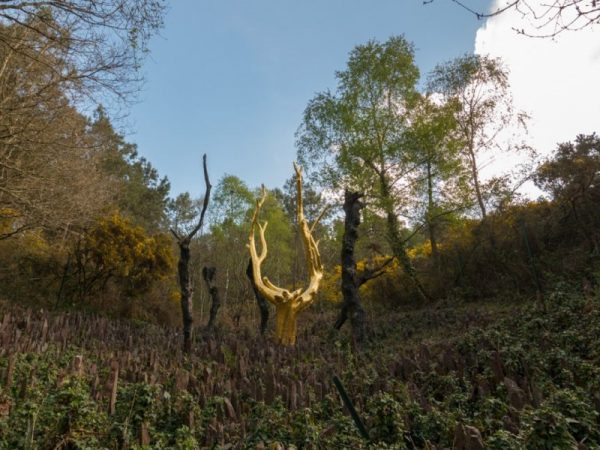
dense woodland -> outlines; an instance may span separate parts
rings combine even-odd
[[[317,93],[307,105],[296,135],[297,161],[303,169],[302,205],[318,246],[324,274],[315,303],[299,317],[297,346],[283,346],[273,341],[274,311],[255,286],[247,243],[255,220],[267,221],[268,255],[261,270],[274,284],[293,291],[306,285],[310,272],[297,213],[297,180],[290,161],[290,179],[282,186],[268,186],[259,209],[261,186],[249,186],[242,176],[211,173],[209,155],[197,155],[198,183],[207,185],[204,198],[170,194],[170,184],[120,131],[118,113],[136,93],[138,67],[150,37],[160,28],[165,6],[156,0],[0,2],[0,448],[407,448],[506,449],[597,448],[600,444],[600,328],[600,136],[578,135],[552,149],[533,149],[526,145],[527,116],[512,106],[506,68],[499,59],[463,54],[422,75],[414,60],[414,45],[402,36],[357,45],[336,74],[337,88]],[[500,156],[515,161],[511,172],[490,174],[487,165]],[[345,404],[332,378],[338,376],[353,407]]]

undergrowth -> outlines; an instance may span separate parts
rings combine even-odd
[[[178,360],[159,362],[172,370],[160,381],[123,379],[118,383],[116,409],[110,413],[105,396],[100,395],[111,368],[104,353],[99,353],[90,343],[86,346],[49,344],[43,351],[12,352],[4,347],[0,361],[0,448],[5,449],[130,449],[261,448],[465,448],[516,449],[600,448],[600,300],[598,295],[583,295],[563,284],[544,297],[546,301],[513,306],[508,309],[446,306],[434,309],[391,315],[376,328],[370,342],[359,351],[352,350],[348,338],[331,332],[324,322],[313,327],[315,333],[302,336],[315,345],[301,344],[301,351],[288,357],[301,359],[323,377],[337,373],[343,381],[369,433],[369,440],[362,438],[334,388],[319,377],[305,379],[296,401],[276,395],[272,400],[241,393],[233,406],[227,396],[202,391],[203,378],[211,373],[236,373],[240,356],[234,349],[245,345],[266,346],[271,354],[285,351],[257,339],[250,343],[245,336],[222,330],[220,363],[202,360],[189,368],[205,367],[196,376],[198,388],[175,389]],[[261,384],[269,378],[272,365],[250,361],[247,377]],[[99,370],[72,371],[74,356],[82,354],[87,366],[94,365]],[[292,368],[277,367],[278,378],[295,379]],[[8,365],[13,358],[13,376],[8,387]],[[150,328],[137,327],[136,333],[152,332]]]

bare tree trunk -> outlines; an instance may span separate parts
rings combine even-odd
[[[269,309],[267,301],[260,293],[256,286],[254,282],[252,261],[250,258],[246,271],[246,273],[251,283],[254,294],[259,308],[260,314],[260,331],[263,336],[266,331],[269,317]]]
[[[181,297],[181,301],[183,324],[183,349],[185,353],[190,353],[191,349],[193,324],[193,319],[192,312],[193,308],[192,289],[189,270],[190,252],[190,242],[202,227],[210,196],[211,186],[209,179],[206,160],[206,153],[203,156],[203,167],[205,183],[206,187],[203,204],[199,220],[195,227],[186,235],[180,235],[176,229],[170,229],[175,238],[180,250],[180,259],[178,263],[178,269]]]
[[[224,299],[223,303],[225,304],[228,301],[229,287],[230,278],[229,273],[229,267],[228,265],[226,269],[225,286],[225,292]]]
[[[435,205],[433,195],[433,176],[431,170],[431,165],[430,161],[427,161],[427,172],[428,194],[427,226],[430,240],[431,250],[431,254],[434,261],[435,269],[438,270],[439,268],[439,254],[435,230],[435,224],[433,221],[434,213],[434,209]]]
[[[220,299],[217,285],[216,287],[213,283],[216,273],[216,267],[203,267],[202,274],[207,286],[210,295],[212,300],[209,315],[209,320],[207,326],[207,330],[212,330],[215,328],[217,315],[220,305]]]
[[[359,282],[354,254],[355,245],[358,238],[358,228],[360,224],[360,211],[365,205],[359,201],[363,194],[356,192],[345,191],[344,210],[345,214],[344,231],[341,255],[341,288],[343,297],[343,301],[339,317],[334,326],[338,331],[349,317],[352,328],[352,332],[354,340],[359,343],[364,341],[366,324],[365,317],[365,312],[360,303],[359,288]]]
[[[190,256],[189,241],[178,242],[180,251],[180,259],[178,263],[178,271],[181,296],[181,305],[182,311],[184,344],[183,346],[184,352],[189,353],[191,349],[193,318],[192,314],[193,304],[192,299],[193,291],[189,271],[189,264]]]
[[[297,227],[297,223],[295,226],[294,239],[294,266],[293,271],[292,290],[296,290],[297,281],[299,278],[298,250],[299,242],[299,236]],[[251,264],[251,259],[250,262]]]
[[[393,207],[393,203],[391,195],[391,190],[386,175],[380,171],[379,175],[380,179],[381,194],[386,214],[387,232],[387,239],[394,255],[397,259],[404,270],[414,284],[420,296],[426,301],[431,299],[418,279],[413,265],[407,253],[404,241],[401,236],[399,222]]]
[[[64,291],[64,287],[67,279],[70,268],[71,260],[71,254],[69,254],[63,271],[63,275],[62,275],[60,284],[59,289],[57,293],[54,309],[57,309],[61,300],[63,291]]]
[[[204,296],[203,291],[200,291],[200,301],[199,299],[200,306],[199,317],[200,321],[203,321],[204,315]]]
[[[488,239],[493,253],[495,253],[496,247],[496,242],[493,225],[489,223],[487,212],[481,189],[481,183],[479,179],[479,170],[477,163],[473,142],[471,141],[468,150],[468,156],[471,164],[472,180],[475,191],[477,202],[481,213],[482,221],[481,219],[482,228]]]
[[[474,150],[473,149],[473,145],[471,142],[469,149],[469,157],[471,165],[472,178],[478,204],[482,215],[482,219],[485,220],[487,216],[487,213],[481,190],[480,182],[479,177],[479,170],[477,166],[477,163]]]

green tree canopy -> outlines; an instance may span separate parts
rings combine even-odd
[[[407,125],[409,111],[417,99],[416,83],[419,77],[419,71],[414,62],[413,46],[402,37],[393,37],[383,44],[372,40],[364,45],[357,46],[350,54],[346,70],[337,72],[338,87],[335,93],[325,92],[317,94],[309,103],[304,113],[304,118],[297,134],[298,157],[301,162],[308,170],[312,178],[323,186],[336,189],[341,187],[352,186],[381,199],[382,180],[388,188],[393,187],[409,161],[400,144]]]
[[[493,195],[494,183],[483,183],[481,171],[490,156],[491,152],[517,150],[524,147],[515,146],[510,140],[501,145],[498,139],[500,134],[514,125],[524,127],[525,115],[514,110],[509,89],[508,72],[499,59],[478,55],[468,54],[437,66],[428,76],[427,90],[440,96],[447,102],[455,101],[461,106],[454,111],[457,124],[458,137],[462,140],[461,155],[465,165],[469,168],[473,202],[477,205],[482,218],[486,218]]]
[[[244,181],[237,176],[226,174],[221,178],[216,187],[213,199],[213,206],[211,214],[211,221],[214,225],[229,222],[240,225],[247,217],[249,209],[252,207],[254,200],[253,194]]]
[[[410,151],[414,168],[408,177],[408,186],[412,192],[412,200],[406,215],[411,217],[413,223],[424,225],[428,233],[433,255],[437,259],[437,245],[439,229],[442,223],[468,207],[466,184],[467,177],[460,156],[461,138],[456,134],[457,124],[455,113],[460,106],[455,100],[444,103],[435,102],[427,96],[423,96],[411,116],[411,124],[405,135],[405,145]]]
[[[409,146],[403,145],[405,133],[410,125],[410,116],[419,98],[416,86],[419,76],[419,71],[414,62],[414,47],[402,36],[389,38],[385,43],[373,41],[357,46],[350,54],[346,69],[335,74],[339,84],[335,93],[327,92],[318,94],[309,103],[304,114],[304,119],[297,134],[298,158],[320,184],[331,189],[348,188],[360,191],[369,196],[373,205],[387,217],[387,237],[393,252],[417,286],[422,295],[426,296],[415,275],[402,238],[398,214],[400,208],[408,199],[403,180],[414,169]]]

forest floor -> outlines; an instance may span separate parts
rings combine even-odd
[[[541,301],[484,302],[458,305],[449,302],[405,312],[369,311],[371,336],[359,350],[353,348],[348,331],[334,332],[335,311],[329,307],[315,308],[301,319],[297,346],[285,349],[258,335],[257,326],[249,320],[234,324],[227,319],[215,335],[197,334],[192,355],[182,354],[179,330],[74,312],[49,313],[0,302],[0,449],[80,449],[313,448],[545,449],[598,448],[600,444],[600,294],[583,295],[566,286],[558,286]],[[369,437],[361,436],[332,381],[335,374],[340,378],[367,431]]]

